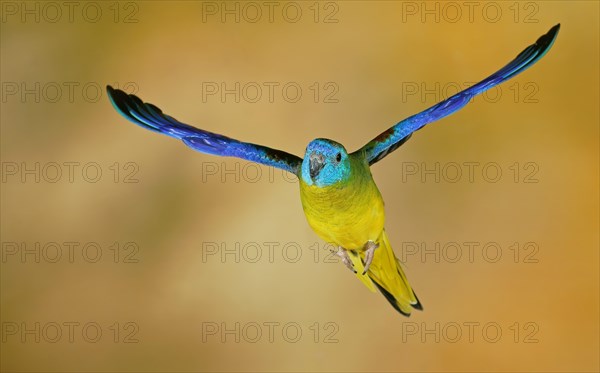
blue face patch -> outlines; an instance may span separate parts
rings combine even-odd
[[[307,146],[305,155],[302,164],[301,175],[303,180],[306,184],[321,187],[329,186],[347,179],[350,174],[350,162],[348,154],[342,145],[334,141],[327,139],[315,139]]]

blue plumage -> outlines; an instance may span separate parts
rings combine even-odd
[[[429,123],[436,121],[457,111],[464,106],[475,96],[509,79],[530,67],[547,53],[553,44],[561,24],[557,24],[535,42],[520,53],[515,59],[498,71],[480,82],[417,114],[405,119],[387,130],[358,150],[365,151],[369,164],[374,164],[396,149],[407,140],[412,133]]]
[[[188,146],[201,152],[221,156],[231,156],[282,169],[300,177],[305,176],[301,168],[303,160],[299,157],[283,151],[259,145],[242,142],[228,137],[193,127],[178,121],[172,117],[163,113],[159,108],[149,103],[145,103],[136,96],[108,86],[107,90],[110,100],[119,113],[131,121],[147,129],[167,135],[183,141]],[[557,24],[535,42],[524,50],[511,62],[484,80],[417,114],[403,120],[384,132],[354,153],[363,153],[370,166],[377,162],[406,142],[414,132],[426,125],[451,114],[463,107],[475,96],[511,78],[531,66],[546,54],[553,44],[561,24]],[[327,180],[321,180],[316,182],[327,184]],[[332,174],[331,181],[336,178]]]
[[[310,156],[304,158],[300,171],[302,180],[308,185],[315,185],[319,187],[329,186],[344,180],[350,176],[351,168],[349,156],[345,148],[341,144],[329,139],[315,139],[306,147],[306,154]],[[311,175],[314,171],[314,165],[320,163],[320,169],[315,175]],[[319,154],[322,159],[311,159],[310,154]]]
[[[279,168],[297,175],[302,159],[294,155],[278,150],[259,145],[242,142],[225,136],[196,128],[180,122],[170,116],[165,114],[157,107],[149,103],[145,103],[135,95],[129,95],[122,91],[108,86],[107,89],[108,95],[113,105],[121,115],[133,122],[147,129],[167,135],[183,141],[188,146],[196,150],[213,155],[235,157],[270,166]]]

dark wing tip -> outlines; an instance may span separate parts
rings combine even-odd
[[[560,29],[560,23],[559,23],[554,26],[545,34],[539,37],[536,43],[542,50],[549,48],[553,43],[557,36]]]
[[[130,120],[131,116],[129,113],[129,109],[125,103],[129,100],[128,95],[123,90],[115,89],[111,86],[107,84],[106,88],[109,99],[114,108],[121,114]]]
[[[121,94],[124,93],[123,91],[116,89],[109,85],[107,85],[106,88],[108,96],[111,100],[113,102],[114,102],[116,97]]]
[[[119,89],[116,89],[109,85],[107,85],[106,88],[108,96],[112,104],[118,107],[120,102],[125,99],[125,100],[128,99],[128,94],[123,91]]]
[[[113,106],[125,115],[129,116],[129,109],[126,104],[131,101],[133,97],[137,98],[136,96],[127,94],[127,93],[119,89],[116,89],[109,85],[106,86],[108,96]]]
[[[175,137],[177,137],[167,131],[170,127],[176,127],[174,123],[169,123],[168,116],[165,116],[160,109],[151,104],[143,102],[140,98],[133,94],[129,94],[120,89],[116,89],[107,84],[106,88],[109,99],[112,105],[123,117],[136,124],[144,128],[155,132],[162,133]]]

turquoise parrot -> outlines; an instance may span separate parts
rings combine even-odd
[[[213,155],[235,157],[284,170],[296,176],[299,180],[300,198],[308,223],[320,238],[337,248],[335,253],[352,273],[373,292],[379,291],[396,310],[407,317],[413,309],[424,309],[409,283],[399,261],[393,251],[384,228],[385,216],[383,199],[371,175],[370,167],[397,149],[409,139],[413,133],[427,124],[445,117],[461,109],[475,96],[521,73],[542,58],[554,43],[560,27],[558,23],[533,44],[524,49],[516,58],[496,72],[474,85],[423,111],[397,123],[354,152],[348,152],[343,145],[329,139],[316,139],[308,144],[303,159],[289,153],[260,145],[248,143],[187,125],[164,113],[157,107],[123,91],[107,86],[108,95],[115,109],[127,119],[146,129],[176,138],[194,150]]]

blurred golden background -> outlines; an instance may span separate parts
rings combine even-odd
[[[1,369],[14,371],[599,371],[599,164],[599,34],[599,2],[372,2],[361,1],[313,2],[23,2],[1,2],[2,158]],[[133,92],[180,120],[208,130],[302,155],[307,142],[318,137],[333,138],[353,151],[396,122],[493,73],[559,21],[562,27],[553,49],[532,68],[453,115],[422,130],[395,153],[373,167],[373,173],[386,202],[388,235],[425,309],[406,319],[394,311],[380,294],[371,294],[336,260],[307,225],[300,205],[297,185],[279,171],[193,152],[176,141],[137,127],[116,114],[105,94],[106,83]]]

